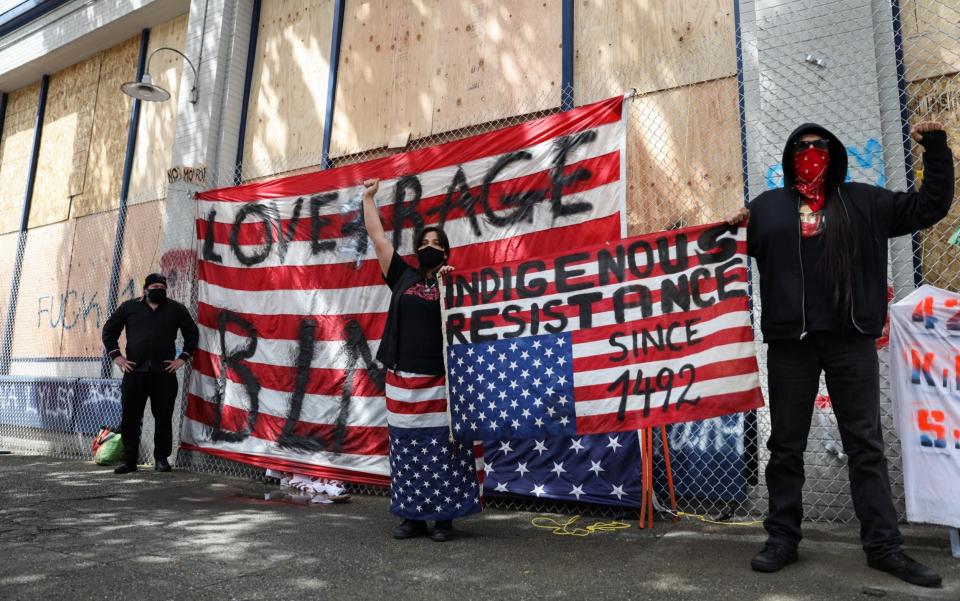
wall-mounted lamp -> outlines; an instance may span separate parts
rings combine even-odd
[[[197,78],[197,70],[188,57],[178,50],[168,47],[160,47],[151,52],[147,59],[144,73],[140,81],[128,82],[121,85],[122,92],[136,99],[146,101],[161,102],[170,99],[170,93],[165,89],[152,83],[152,79],[150,75],[150,61],[155,54],[162,50],[171,51],[181,56],[190,66],[193,71],[193,84],[190,102],[195,105],[198,99]]]

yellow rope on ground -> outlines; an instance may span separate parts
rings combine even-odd
[[[694,518],[704,523],[727,526],[754,526],[763,523],[762,519],[748,522],[741,522],[719,521],[709,519],[704,515],[682,512],[672,513],[674,512],[666,512],[675,515],[678,517],[687,517]]]
[[[630,524],[618,521],[610,522],[596,522],[583,527],[570,527],[582,517],[577,514],[564,522],[559,521],[549,517],[538,517],[533,519],[531,523],[535,528],[548,529],[555,535],[584,537],[597,532],[609,532],[618,530],[631,528]]]
[[[551,530],[554,535],[584,537],[599,532],[610,532],[622,529],[629,529],[633,525],[621,521],[605,522],[596,522],[583,527],[573,526],[582,516],[576,515],[563,522],[549,517],[536,517],[530,522],[534,527]],[[761,519],[747,522],[735,522],[711,520],[704,515],[684,512],[667,512],[666,513],[682,518],[692,518],[705,523],[724,526],[755,526],[763,523]]]

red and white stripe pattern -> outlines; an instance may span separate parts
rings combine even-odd
[[[575,434],[563,391],[573,393],[576,435],[639,429],[669,423],[698,420],[756,408],[763,404],[750,313],[745,228],[730,231],[716,224],[663,232],[537,258],[539,265],[532,273],[523,268],[531,259],[493,267],[501,276],[499,291],[480,300],[472,294],[474,272],[456,272],[446,294],[444,315],[451,344],[448,366],[454,423],[462,422],[464,437],[526,438]],[[519,283],[505,285],[503,275],[525,272],[526,290],[536,278],[543,293],[518,295]],[[590,304],[589,325],[585,325],[580,302],[570,302],[571,296],[600,293]],[[493,377],[504,371],[507,378],[492,377],[479,386],[463,370],[485,369]],[[644,317],[639,302],[638,285],[650,292],[650,316]],[[600,253],[621,257],[622,275],[599,258]],[[673,301],[674,286],[686,291],[687,305]],[[617,291],[622,292],[622,318],[617,321]],[[564,281],[557,291],[557,266],[561,264]],[[547,356],[540,357],[542,345],[554,346]],[[561,348],[570,358],[556,362]],[[665,309],[662,289],[671,295]],[[473,319],[482,319],[482,327],[474,329]],[[563,426],[548,423],[560,419]]]
[[[397,371],[392,371],[387,374],[385,389],[388,426],[401,429],[436,428],[448,428],[448,419],[445,380],[444,376],[428,376]]]
[[[411,437],[432,435],[446,445],[449,435],[449,418],[447,404],[445,376],[427,376],[396,371],[389,371],[386,378],[385,390],[387,413],[387,421],[392,433],[399,434],[407,433]],[[479,484],[483,484],[484,477],[483,444],[476,440],[473,444],[473,456]]]
[[[385,484],[389,480],[387,420],[381,377],[367,359],[375,355],[384,325],[389,294],[371,247],[359,258],[337,251],[353,243],[348,227],[359,215],[343,210],[365,178],[382,180],[377,200],[388,235],[392,235],[395,211],[416,213],[425,225],[443,224],[453,247],[451,263],[460,269],[492,264],[578,245],[595,243],[623,236],[625,126],[621,119],[622,99],[618,97],[512,127],[440,145],[341,168],[198,193],[198,320],[201,330],[200,346],[195,359],[182,435],[183,446],[267,467],[362,483]],[[222,339],[226,354],[252,346],[251,330],[256,332],[255,350],[239,360],[246,375],[224,365],[220,330],[225,310],[230,312]],[[310,366],[297,366],[304,320],[314,324]],[[323,450],[306,450],[282,443],[283,432],[297,436],[326,442]],[[413,220],[402,221],[401,255],[412,255]],[[360,332],[369,353],[351,354],[346,341]],[[255,412],[244,382],[253,377],[260,386]],[[525,193],[536,200],[531,209],[519,216],[516,199]],[[299,415],[288,424],[298,385],[302,391]],[[584,207],[580,213],[556,215],[553,205]],[[215,436],[216,426],[220,432],[247,432],[247,436]],[[398,183],[405,197],[397,203]],[[420,200],[412,200],[417,186]]]

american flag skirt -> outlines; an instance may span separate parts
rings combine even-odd
[[[386,378],[386,396],[391,476],[391,512],[401,518],[419,520],[447,520],[467,516],[480,511],[481,481],[478,476],[474,446],[463,442],[450,442],[445,381],[444,375],[433,376],[390,370]]]

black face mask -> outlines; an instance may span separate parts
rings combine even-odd
[[[148,301],[153,303],[158,304],[166,300],[167,296],[167,290],[161,288],[159,289],[155,288],[153,289],[148,289],[146,293]]]
[[[441,266],[445,259],[445,252],[432,246],[428,246],[418,250],[417,253],[418,260],[422,268],[429,270]]]

